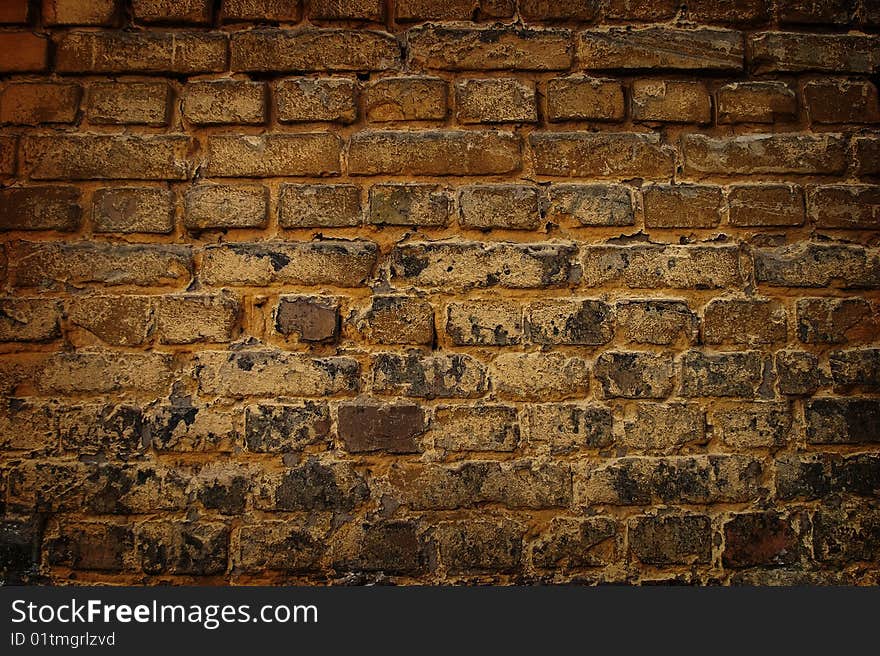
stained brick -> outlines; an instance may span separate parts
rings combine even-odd
[[[384,185],[373,185],[369,192],[369,222],[378,225],[405,225],[441,227],[447,225],[451,209],[451,199],[438,185],[428,184],[388,184]]]
[[[809,189],[807,198],[808,214],[815,225],[820,228],[865,229],[880,229],[880,186],[872,185],[823,185]]]
[[[234,80],[202,81],[188,83],[183,90],[181,109],[184,117],[192,123],[199,125],[228,124],[260,124],[265,122],[267,117],[266,106],[266,89],[264,83]]]
[[[730,187],[727,198],[728,220],[731,225],[747,227],[786,226],[802,225],[805,219],[804,196],[802,189],[795,185],[780,184],[778,185],[764,184],[736,185]]]
[[[283,122],[301,122],[318,121],[337,122],[345,124],[354,122],[357,117],[357,99],[358,89],[356,83],[351,80],[343,78],[326,78],[320,79],[303,78],[279,81],[274,89],[278,112],[278,119]]]
[[[704,308],[703,327],[703,340],[705,344],[767,344],[777,342],[785,342],[787,337],[787,321],[785,308],[778,302],[769,299],[754,298],[750,299],[714,299]]]
[[[111,25],[114,19],[117,8],[116,0],[92,0],[86,3],[79,0],[44,0],[42,12],[44,23],[48,25],[97,25],[104,26]]]
[[[405,354],[391,353],[380,353],[373,356],[372,372],[372,390],[378,394],[430,398],[474,398],[484,395],[487,389],[487,379],[485,366],[470,355],[439,353],[425,356],[413,351]]]
[[[585,449],[608,448],[615,440],[612,432],[613,420],[610,410],[601,406],[583,405],[571,403],[532,404],[527,408],[528,445],[540,449],[546,449],[552,454],[565,454]]]
[[[650,185],[642,189],[645,223],[646,227],[669,228],[678,227],[701,228],[715,227],[720,222],[721,214],[722,195],[720,187],[705,185]]]
[[[508,18],[514,15],[515,5],[514,0],[473,0],[447,0],[440,2],[433,0],[400,0],[394,4],[397,21],[426,21],[430,20],[445,21],[468,21],[473,18],[475,7],[479,8],[479,15],[484,18]]]
[[[550,299],[530,303],[527,313],[528,338],[531,342],[539,344],[599,345],[610,341],[614,334],[614,322],[612,308],[605,301],[595,300],[562,299]]]
[[[536,229],[539,225],[541,218],[539,203],[539,194],[536,188],[525,185],[499,185],[468,186],[461,190],[459,198],[460,224],[465,227],[480,229],[502,228],[515,229]]]
[[[547,218],[558,223],[562,221],[574,221],[583,226],[626,226],[635,224],[635,216],[633,193],[628,186],[614,184],[554,184],[550,186]]]
[[[680,340],[691,342],[695,341],[699,324],[699,320],[685,301],[669,300],[630,299],[616,302],[616,319],[618,328],[629,342],[662,345],[672,344]]]
[[[89,332],[102,341],[114,345],[133,346],[142,344],[147,340],[153,325],[152,315],[154,307],[153,299],[147,296],[135,295],[94,295],[73,298],[68,303],[67,314],[71,323]]]
[[[427,437],[432,440],[435,447],[451,451],[463,451],[508,452],[516,450],[520,439],[520,431],[517,408],[510,406],[488,404],[471,406],[463,405],[438,407],[435,411]]]
[[[763,359],[758,351],[748,351],[712,354],[698,351],[688,351],[681,357],[681,392],[683,396],[693,397],[698,396],[729,396],[749,398],[755,396],[763,379]]]
[[[310,18],[333,20],[355,20],[382,21],[384,4],[381,0],[313,0],[310,4]]]
[[[160,341],[165,344],[187,344],[199,342],[230,342],[237,334],[237,327],[240,311],[240,303],[236,297],[226,294],[211,295],[201,294],[164,295],[157,301],[156,319],[157,331]]]
[[[0,190],[0,230],[48,230],[71,231],[77,229],[81,221],[80,192],[75,186],[30,186],[28,187],[16,187]]]
[[[724,444],[735,449],[762,448],[772,448],[784,446],[789,437],[792,421],[790,408],[786,403],[754,402],[716,408],[710,411],[709,420],[715,432]]]
[[[96,232],[142,233],[169,233],[174,227],[174,195],[169,189],[150,187],[110,187],[97,189],[92,195],[92,221]]]
[[[845,288],[875,288],[880,286],[880,252],[874,249],[844,244],[802,242],[785,246],[755,249],[755,277],[758,282],[774,286],[805,287],[826,287],[835,284]]]
[[[835,344],[862,339],[870,339],[877,326],[878,317],[866,299],[856,297],[844,298],[832,298],[819,297],[798,299],[796,304],[797,318],[797,338],[804,343],[828,343]]]
[[[796,118],[798,108],[796,94],[786,83],[773,81],[735,82],[724,86],[717,91],[718,113],[718,122],[726,124],[735,123],[770,123],[790,121]]]
[[[136,82],[124,83],[94,83],[89,87],[86,115],[91,124],[135,124],[156,126],[167,125],[169,121],[172,91],[169,85],[163,82]]]
[[[635,80],[632,86],[632,112],[633,120],[705,124],[711,121],[711,103],[709,94],[705,84],[698,82],[651,80]]]
[[[132,10],[136,21],[146,23],[179,23],[206,24],[211,22],[212,14],[212,4],[210,0],[132,0]]]
[[[847,164],[847,149],[845,140],[838,134],[754,134],[731,137],[712,137],[696,134],[684,136],[684,153],[687,170],[700,173],[734,174],[741,175],[772,174],[834,174],[843,172]]]
[[[251,405],[246,408],[244,438],[248,451],[269,453],[297,451],[311,445],[326,443],[330,440],[330,415],[327,403],[306,401],[296,404],[267,404]]]
[[[317,185],[305,184],[299,185],[282,183],[279,198],[279,224],[286,228],[309,227],[337,227],[358,225],[361,221],[360,192],[358,186],[347,184],[321,184]]]
[[[880,107],[877,88],[870,82],[862,81],[858,82],[845,80],[817,80],[806,83],[804,89],[804,97],[812,122],[825,124],[844,123],[873,123],[880,122]]]
[[[576,120],[621,121],[626,113],[623,87],[620,82],[612,80],[579,76],[550,79],[547,83],[547,106],[548,120],[554,122]]]
[[[536,567],[555,571],[605,566],[614,561],[617,553],[616,537],[618,533],[617,521],[610,517],[598,516],[583,519],[577,518],[556,517],[551,520],[550,526],[532,546],[531,558]]]
[[[712,538],[710,518],[703,515],[666,515],[664,516],[642,516],[632,519],[629,524],[630,548],[637,559],[643,563],[658,565],[704,563],[710,562]]]
[[[535,171],[539,175],[571,177],[627,178],[631,177],[666,178],[671,176],[674,168],[672,151],[660,143],[659,135],[650,134],[565,132],[532,132],[528,138],[535,162]]]
[[[417,404],[381,404],[360,402],[340,404],[338,411],[339,436],[348,452],[355,453],[382,451],[392,453],[413,453],[419,451],[418,436],[425,431],[426,422],[424,410]]]
[[[368,84],[363,91],[364,104],[367,120],[374,122],[403,121],[443,120],[447,113],[447,86],[445,80],[429,77],[391,77],[379,79]]]
[[[457,81],[455,85],[457,118],[460,123],[502,123],[519,122],[532,123],[537,122],[537,109],[534,83],[521,81],[515,78],[493,78],[489,79],[470,79]]]
[[[706,442],[706,423],[704,412],[697,404],[679,403],[668,403],[640,402],[625,411],[623,438],[622,444],[631,449],[663,452],[677,449],[685,445]]]
[[[538,353],[518,353],[502,352],[494,358],[490,371],[490,376],[494,389],[501,398],[527,400],[538,398],[543,400],[562,399],[577,397],[582,398],[589,388],[589,363],[580,357],[567,357],[558,352]]]
[[[201,184],[186,190],[184,222],[187,228],[195,230],[210,228],[236,228],[261,227],[265,225],[267,219],[269,195],[268,189],[260,185],[243,185]]]
[[[876,37],[863,35],[798,33],[794,32],[764,32],[749,35],[747,47],[752,68],[755,73],[813,71],[838,73],[872,73],[880,62],[878,54]]]
[[[61,334],[59,326],[61,314],[61,306],[59,302],[50,299],[5,297],[0,299],[0,341],[5,342],[47,341],[58,338]]]
[[[287,336],[296,334],[301,341],[310,342],[336,341],[339,333],[339,302],[332,298],[285,295],[280,298],[278,306],[275,312],[275,329],[278,333]]]
[[[256,136],[242,135],[218,135],[209,137],[207,145],[207,168],[210,175],[221,177],[266,177],[338,175],[341,171],[340,162],[342,143],[338,135],[327,133],[276,133]]]
[[[372,299],[370,308],[365,317],[366,330],[370,340],[380,344],[431,344],[434,339],[434,307],[428,302],[415,297],[390,295],[374,295]]]
[[[81,88],[75,84],[37,83],[9,83],[0,90],[0,123],[35,125],[43,123],[71,123],[75,121],[81,96]]]
[[[225,0],[221,6],[221,18],[224,23],[231,22],[261,22],[266,21],[295,22],[300,19],[302,4],[301,0]]]
[[[483,300],[467,301],[450,303],[447,307],[446,333],[455,345],[477,345],[500,346],[519,344],[523,335],[522,309],[518,303],[509,301],[491,300]]]
[[[598,357],[595,364],[594,372],[604,397],[645,398],[665,398],[671,394],[673,386],[673,363],[671,355],[642,352],[608,351]]]

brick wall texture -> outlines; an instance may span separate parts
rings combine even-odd
[[[880,2],[862,0],[6,0],[0,3],[0,486],[2,579],[8,583],[513,583],[878,584],[880,570]]]

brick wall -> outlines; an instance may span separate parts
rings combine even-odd
[[[880,5],[871,0],[444,0],[43,0],[0,3],[0,218],[3,297],[0,301],[0,464],[2,568],[6,582],[499,582],[877,583],[880,578],[880,144],[878,96]]]

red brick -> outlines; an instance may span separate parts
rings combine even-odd
[[[378,22],[382,20],[384,4],[382,0],[310,0],[309,18],[329,20],[362,20]]]
[[[877,88],[871,82],[863,81],[856,82],[845,80],[819,80],[807,82],[804,88],[804,97],[811,120],[815,123],[875,123],[880,121],[880,107]]]
[[[417,404],[344,403],[339,406],[339,433],[347,451],[353,453],[380,451],[391,453],[417,453],[420,449],[418,443],[418,436],[425,431],[426,421],[424,410]]]
[[[534,132],[528,135],[535,163],[535,172],[539,175],[572,177],[626,178],[630,177],[667,178],[672,176],[674,169],[674,158],[672,150],[662,145],[658,134],[564,132]]]
[[[74,186],[31,186],[29,187],[16,187],[0,190],[0,230],[49,230],[70,231],[75,230],[80,226],[82,211],[80,204],[80,191]]]
[[[621,83],[616,81],[578,76],[550,79],[547,84],[547,104],[548,120],[553,121],[579,120],[620,121],[625,117],[624,91]]]
[[[116,0],[43,0],[43,20],[46,25],[74,25],[107,26],[113,24],[117,11]]]
[[[48,39],[41,37],[29,32],[0,32],[0,53],[3,53],[3,57],[0,61],[0,72],[5,73],[38,72],[46,70],[48,63]]]
[[[106,82],[92,84],[89,89],[86,115],[91,124],[120,124],[167,125],[170,118],[172,91],[166,82]]]
[[[35,83],[10,83],[3,87],[0,97],[0,123],[35,125],[42,123],[71,123],[75,121],[81,96],[81,88],[75,84]]]
[[[13,175],[15,171],[16,159],[16,155],[18,148],[18,138],[14,135],[0,135],[0,176],[4,176]]]
[[[211,22],[212,16],[212,0],[132,0],[132,9],[135,21],[143,23],[180,23],[207,24]]]

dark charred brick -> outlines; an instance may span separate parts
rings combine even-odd
[[[681,362],[682,374],[681,392],[683,396],[693,397],[706,396],[739,397],[750,398],[755,396],[763,380],[763,358],[759,352],[753,351],[711,354],[698,351],[690,351],[683,354]]]
[[[603,301],[591,300],[551,299],[531,303],[528,309],[528,334],[531,341],[538,344],[598,345],[609,342],[613,337],[614,331],[613,314],[610,306]]]
[[[339,331],[339,307],[338,302],[330,298],[285,296],[280,299],[275,315],[275,326],[277,331],[284,335],[298,335],[301,340],[310,342],[333,341],[337,339]]]
[[[356,532],[350,554],[338,560],[334,565],[337,570],[349,570],[373,572],[378,571],[398,574],[415,573],[422,569],[423,554],[415,523],[407,521],[386,521],[361,525]]]
[[[547,448],[552,455],[571,452],[586,448],[590,449],[606,447],[612,444],[614,438],[612,433],[613,419],[609,409],[599,406],[587,406],[568,403],[564,404],[538,404],[530,406],[527,411],[528,423],[528,440],[530,447]]]
[[[5,585],[22,585],[26,584],[36,577],[40,563],[39,552],[40,532],[36,521],[30,520],[2,519],[0,523],[0,580]]]
[[[191,482],[192,496],[207,510],[214,510],[223,515],[239,515],[243,513],[247,505],[247,501],[252,485],[253,475],[247,470],[237,467],[225,467],[208,465]]]
[[[340,405],[338,411],[339,438],[344,442],[346,450],[353,453],[384,451],[392,453],[414,453],[419,451],[418,436],[424,432],[426,420],[423,408],[415,404],[394,404],[346,403]]]
[[[144,416],[140,407],[129,405],[101,404],[89,404],[67,408],[59,415],[59,431],[63,448],[78,454],[130,454],[140,451],[146,446]]]
[[[226,571],[228,558],[229,529],[226,525],[215,523],[196,523],[176,521],[152,521],[141,524],[137,529],[138,549],[141,565],[145,573],[154,575],[169,574],[182,574],[200,576],[205,576],[221,574]]]
[[[487,390],[486,374],[484,365],[469,355],[463,354],[446,354],[440,353],[425,356],[417,352],[411,352],[406,354],[386,353],[377,354],[373,359],[373,391],[382,394],[399,395],[428,398],[470,398],[482,396]]]
[[[822,454],[785,454],[778,457],[775,462],[777,497],[781,500],[814,500],[830,494],[833,484],[833,478],[830,459]]]
[[[860,501],[856,502],[845,502],[838,505],[822,504],[813,517],[813,541],[816,559],[822,562],[842,564],[857,561],[877,562],[880,557],[880,509],[874,503]]]
[[[797,531],[791,517],[782,515],[776,512],[761,512],[759,513],[741,513],[733,515],[723,526],[724,540],[723,562],[726,567],[739,568],[767,565],[792,565],[800,559],[801,547]]]
[[[876,443],[880,442],[880,399],[862,398],[817,398],[805,402],[806,437],[807,442],[813,444],[847,444]]]
[[[594,371],[604,397],[644,398],[665,398],[671,394],[673,386],[673,361],[671,355],[657,354],[645,352],[605,352],[598,357],[595,364]]]
[[[274,453],[302,450],[304,447],[328,442],[330,438],[330,418],[329,409],[326,403],[306,401],[298,404],[263,404],[247,406],[245,413],[245,445],[249,451]]]
[[[48,540],[46,546],[49,564],[62,565],[78,570],[91,570],[115,572],[124,570],[129,565],[134,553],[134,536],[130,526],[95,522],[78,522],[69,524],[65,522],[59,528],[58,535]]]
[[[612,562],[617,553],[616,539],[618,528],[617,523],[613,518],[600,516],[583,519],[562,517],[554,517],[548,529],[533,543],[531,551],[532,562],[537,568],[557,570],[564,570],[604,566]]]
[[[459,573],[478,571],[505,572],[513,571],[519,567],[522,555],[523,527],[514,521],[502,519],[494,520],[481,520],[441,522],[434,529],[432,537],[437,546],[441,563],[448,572]]]
[[[501,300],[481,299],[481,300],[457,302],[450,303],[447,307],[446,333],[456,346],[471,345],[504,346],[518,344],[522,341],[523,327],[522,308],[518,302]]]
[[[880,348],[865,348],[831,352],[829,356],[831,375],[835,391],[839,393],[864,392],[875,392],[880,391]]]
[[[369,497],[369,490],[365,481],[348,463],[336,462],[323,463],[314,458],[309,458],[305,463],[289,468],[281,476],[271,475],[263,486],[260,497],[256,499],[257,507],[266,510],[293,511],[347,511],[351,510]]]
[[[239,555],[237,564],[245,571],[257,574],[267,571],[300,572],[317,571],[320,559],[325,549],[322,540],[306,527],[293,522],[283,521],[273,521],[241,526],[238,535]]]
[[[778,351],[775,360],[779,393],[787,395],[809,395],[817,391],[825,383],[825,377],[820,368],[817,356],[811,353],[800,351]]]
[[[708,563],[711,557],[711,521],[706,515],[668,515],[659,517],[651,516],[640,516],[629,521],[629,542],[632,553],[642,563],[657,565]]]

